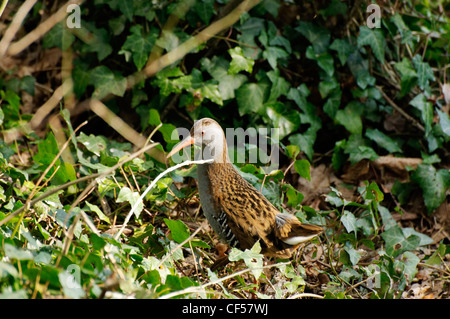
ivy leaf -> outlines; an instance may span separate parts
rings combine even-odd
[[[390,19],[395,25],[397,28],[400,34],[402,39],[401,43],[404,44],[408,44],[413,51],[415,50],[414,48],[414,44],[415,42],[411,31],[408,27],[404,22],[401,15],[397,13],[396,12]]]
[[[313,152],[314,154],[313,146],[316,139],[316,133],[308,129],[305,133],[301,134],[297,134],[291,135],[288,139],[291,144],[296,145],[300,148],[300,150],[306,154],[309,160],[312,160]]]
[[[160,95],[167,96],[172,93],[180,93],[184,90],[192,89],[192,83],[193,77],[190,75],[184,75],[180,68],[176,67],[175,68],[162,70],[156,74],[156,78],[152,80],[152,84],[158,86],[160,90]]]
[[[85,211],[90,211],[95,212],[100,219],[101,220],[106,222],[109,224],[111,223],[109,219],[100,209],[97,205],[91,204],[90,203],[86,201],[86,206],[82,209]]]
[[[299,205],[300,205],[304,198],[304,195],[297,190],[291,185],[290,184],[286,184],[287,188],[286,194],[288,199],[287,204],[295,208],[296,207]]]
[[[441,170],[437,171],[432,165],[418,165],[417,169],[414,172],[411,177],[412,180],[418,184],[421,188],[423,192],[423,196],[425,205],[429,214],[441,205],[445,198],[445,194],[446,190],[450,187],[449,182],[449,170]]]
[[[118,1],[118,4],[120,12],[131,22],[133,18],[134,12],[134,0],[120,0],[122,1]]]
[[[294,131],[300,126],[298,121],[299,115],[297,111],[293,110],[286,109],[285,104],[278,102],[274,102],[276,103],[265,104],[266,113],[264,117],[265,121],[272,126],[279,129],[279,134],[278,138],[281,140],[282,139]]]
[[[312,160],[313,150],[313,146],[315,142],[316,138],[317,132],[321,127],[321,121],[316,112],[315,106],[308,102],[306,99],[310,92],[305,85],[300,85],[299,87],[290,89],[287,95],[287,98],[293,100],[301,110],[300,117],[300,124],[309,124],[309,128],[304,132],[300,134],[296,134],[289,137],[289,141],[290,143],[298,146],[307,156],[309,160]]]
[[[386,230],[387,230],[393,227],[398,227],[397,224],[397,223],[387,208],[378,204],[378,210],[383,222],[384,228]]]
[[[134,211],[134,215],[138,218],[144,207],[142,200],[139,200],[140,197],[140,196],[139,192],[133,192],[130,188],[126,187],[123,187],[120,191],[116,200],[117,203],[128,202],[130,203],[131,207],[132,207],[139,201],[137,208]]]
[[[417,266],[421,259],[414,254],[415,253],[409,252],[408,251],[403,253],[404,254],[400,257],[401,263],[403,267],[403,271],[407,278],[410,283],[417,273]]]
[[[360,88],[365,89],[369,85],[373,86],[375,83],[375,78],[370,75],[369,70],[368,63],[367,59],[363,59],[359,51],[360,50],[355,50],[349,55],[347,60],[347,64],[351,72],[356,79],[357,84]]]
[[[45,139],[39,142],[38,147],[38,151],[33,157],[34,162],[41,164],[45,166],[49,165],[53,160],[54,158],[58,153],[58,147],[55,136],[52,132],[50,132]],[[59,165],[59,158],[55,164],[55,165]]]
[[[320,14],[325,18],[327,18],[331,16],[341,15],[345,15],[347,11],[347,5],[344,3],[338,0],[332,0],[330,4],[326,9],[320,10],[319,11]]]
[[[247,249],[243,251],[233,247],[229,255],[229,260],[232,261],[244,260],[245,265],[250,268],[256,280],[261,276],[262,272],[263,260],[263,255],[259,253],[261,252],[261,246],[258,240],[251,249]]]
[[[113,35],[116,36],[120,35],[123,31],[125,28],[125,26],[127,18],[123,15],[120,15],[116,18],[111,19],[108,21],[108,25],[111,30]]]
[[[254,17],[250,17],[243,22],[241,26],[236,26],[240,33],[237,38],[239,41],[246,44],[243,48],[244,56],[249,57],[256,59],[260,57],[261,50],[255,40],[255,37],[259,35],[265,28],[265,20],[261,18]]]
[[[442,263],[442,259],[446,254],[447,249],[447,245],[443,243],[440,243],[438,249],[427,259],[425,263],[428,265],[439,265]]]
[[[291,43],[285,37],[278,35],[276,35],[270,39],[269,44],[269,45],[273,46],[277,46],[284,47],[284,48],[288,54],[292,53]]]
[[[420,244],[420,238],[416,235],[408,235],[410,236],[404,234],[403,229],[397,226],[398,227],[392,227],[382,233],[381,235],[384,240],[386,244],[386,253],[394,257],[398,256],[402,253],[406,251],[410,251],[416,249]]]
[[[7,121],[18,121],[21,119],[20,112],[20,105],[21,100],[20,98],[15,92],[8,90],[5,92],[4,90],[0,90],[0,98],[3,102],[4,100],[8,104],[2,103],[1,107],[4,115],[4,119]]]
[[[247,81],[247,77],[242,74],[229,74],[229,62],[221,57],[216,56],[210,60],[205,57],[201,62],[203,67],[212,77],[212,78],[218,82],[218,87],[222,100],[226,100],[235,98],[235,90],[239,88],[243,84]]]
[[[410,60],[404,57],[401,62],[396,63],[394,66],[396,70],[400,73],[401,81],[401,87],[400,98],[408,93],[409,93],[412,88],[417,82],[417,74],[410,61]]]
[[[430,91],[429,83],[428,82],[429,80],[434,81],[435,79],[434,74],[432,69],[428,63],[422,61],[422,57],[418,54],[416,54],[413,58],[412,60],[415,67],[417,71],[418,84],[421,89],[428,92]]]
[[[310,181],[311,181],[310,170],[310,163],[308,160],[304,159],[300,159],[295,161],[294,166],[295,171],[302,177]]]
[[[384,63],[385,48],[386,46],[385,38],[382,31],[379,29],[371,29],[366,26],[360,26],[360,33],[358,37],[357,42],[358,46],[361,47],[365,45],[369,45],[371,47],[372,51],[377,59],[382,63]]]
[[[278,69],[275,71],[270,71],[266,73],[268,77],[272,83],[269,96],[268,101],[272,101],[272,102],[277,100],[279,96],[287,94],[290,88],[290,83],[284,79],[284,78],[279,75],[279,71]]]
[[[86,26],[86,29],[92,33],[93,37],[86,44],[86,45],[82,47],[82,52],[96,52],[98,60],[101,61],[111,54],[113,51],[112,46],[109,44],[111,43],[108,31],[103,28],[97,28],[92,24],[85,23],[82,27]]]
[[[341,140],[336,142],[334,148],[332,158],[332,165],[335,170],[335,171],[339,171],[342,166],[345,162],[346,161],[346,157],[344,156],[344,152],[346,144],[346,140]]]
[[[371,162],[379,157],[375,151],[370,147],[366,146],[359,146],[355,149],[350,150],[350,154],[349,158],[352,165],[364,159],[369,159]]]
[[[307,38],[312,45],[314,49],[314,54],[320,54],[324,53],[328,50],[330,39],[330,34],[329,30],[323,27],[310,23],[311,22],[300,21],[298,26],[294,29],[299,32],[303,35],[303,36]]]
[[[35,87],[36,79],[32,76],[25,76],[21,78],[20,85],[20,89],[24,90],[24,91],[33,96],[34,96],[35,91]]]
[[[345,244],[344,249],[344,251],[348,254],[350,262],[354,266],[358,263],[361,257],[361,254],[357,252],[355,248],[353,247],[352,247],[351,243],[347,241]]]
[[[335,118],[337,122],[345,127],[350,133],[355,134],[362,134],[362,124],[361,115],[363,111],[363,106],[360,102],[352,101],[342,110],[337,110]]]
[[[366,136],[367,137],[375,142],[381,147],[385,149],[390,153],[401,152],[401,149],[397,141],[394,140],[382,132],[377,129],[368,129],[365,134]]]
[[[351,211],[344,210],[344,212],[340,220],[342,220],[341,221],[348,233],[355,232],[356,235],[357,227],[357,220],[353,213],[349,212]]]
[[[318,87],[319,91],[320,94],[323,99],[327,97],[330,93],[331,92],[335,90],[338,90],[340,86],[337,80],[333,77],[331,78],[329,78],[320,82]]]
[[[420,238],[419,246],[422,246],[431,244],[435,241],[432,238],[422,233],[418,232],[413,228],[409,227],[404,227],[406,228],[402,228],[404,235],[407,237],[414,235]]]
[[[249,83],[243,85],[236,91],[236,95],[239,112],[241,116],[252,112],[257,113],[264,113],[265,109],[263,104],[268,90],[268,85],[261,83]]]
[[[95,136],[94,134],[90,134],[89,136],[82,132],[81,132],[79,136],[77,138],[78,142],[82,143],[88,150],[98,156],[100,156],[101,152],[106,150],[107,146],[107,141],[104,137],[100,136]]]
[[[145,65],[148,59],[149,55],[156,40],[157,34],[156,32],[150,32],[150,34],[143,34],[141,25],[136,25],[130,28],[130,34],[127,38],[122,47],[122,50],[127,50],[132,52],[133,61],[138,70],[141,70]]]
[[[215,11],[214,8],[214,0],[197,0],[194,5],[194,9],[195,11],[203,22],[207,25],[209,24],[211,17]]]
[[[432,103],[427,101],[427,99],[423,93],[418,94],[413,100],[411,100],[409,104],[415,107],[421,112],[421,116],[422,120],[425,125],[425,134],[427,135],[431,132],[433,121],[433,105]]]
[[[448,114],[437,109],[438,110],[436,110],[439,116],[440,121],[440,125],[442,129],[443,132],[448,136],[450,136],[450,118]]]
[[[59,47],[62,51],[66,50],[74,43],[75,37],[65,26],[63,22],[58,23],[44,35],[42,44],[44,48]]]
[[[41,165],[41,167],[46,167],[51,164],[57,154],[58,154],[59,150],[56,139],[53,133],[49,133],[46,138],[47,139],[41,141],[38,145],[38,152],[33,156],[33,160],[37,163]],[[70,180],[76,180],[76,175],[75,170],[70,163],[63,162],[59,159],[57,159],[54,165],[47,174],[47,177],[54,175],[52,179],[52,184],[60,185]]]
[[[329,77],[333,76],[334,72],[334,62],[333,58],[329,52],[325,52],[320,54],[315,53],[313,46],[309,46],[306,51],[306,57],[308,58],[316,61],[320,68],[324,70]]]
[[[338,52],[338,57],[342,65],[344,65],[345,64],[350,53],[354,52],[354,47],[350,44],[348,40],[344,39],[337,39],[333,41],[334,42],[330,45],[330,49],[334,50]]]
[[[275,18],[278,16],[279,8],[281,4],[276,0],[264,0],[260,5]]]
[[[200,90],[202,97],[206,98],[217,104],[222,106],[223,104],[223,100],[220,92],[219,87],[217,84],[209,83],[205,82],[201,87]]]
[[[190,237],[190,232],[187,226],[180,220],[172,220],[165,218],[164,217],[164,222],[167,226],[170,229],[173,240],[178,243],[181,243]]]
[[[331,192],[326,195],[325,200],[332,205],[338,207],[344,206],[351,202],[345,200],[342,193],[337,189],[331,186],[330,185]]]
[[[73,74],[72,75],[74,82],[74,90],[75,94],[79,97],[85,92],[88,85],[90,81],[91,77],[90,71],[85,69],[80,65],[76,65],[73,70]]]
[[[228,74],[219,80],[219,82],[218,86],[220,94],[223,100],[227,100],[235,98],[236,90],[242,86],[246,81],[247,83],[247,78],[244,74],[229,75]]]
[[[126,78],[125,78],[120,75],[115,75],[110,69],[102,65],[95,68],[91,71],[91,82],[95,87],[93,95],[95,98],[100,99],[111,93],[118,96],[123,96],[124,92],[125,93],[127,82]]]
[[[266,48],[266,49],[263,53],[263,57],[268,60],[269,63],[272,68],[272,69],[276,70],[277,68],[277,61],[278,59],[287,58],[289,55],[285,50],[279,47],[274,46],[270,46]]]
[[[340,88],[336,88],[338,89],[332,91],[328,98],[323,107],[324,112],[331,118],[335,118],[337,112],[341,103],[342,92]]]
[[[229,50],[228,51],[232,59],[229,66],[228,73],[231,74],[236,74],[240,72],[241,71],[245,71],[249,73],[252,73],[254,62],[254,60],[244,57],[243,53],[242,48],[237,46],[237,47],[233,48]]]
[[[30,250],[27,250],[19,248],[7,243],[5,243],[3,247],[4,247],[4,252],[5,256],[11,259],[22,260],[33,260],[33,255]]]
[[[79,299],[85,297],[86,295],[78,280],[72,274],[67,271],[69,270],[64,270],[58,274],[58,278],[62,288],[63,288],[64,295],[72,299]],[[77,272],[76,267],[73,272]]]

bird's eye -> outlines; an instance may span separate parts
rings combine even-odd
[[[205,133],[205,131],[201,131],[201,135],[204,135]]]

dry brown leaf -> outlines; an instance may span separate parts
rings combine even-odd
[[[415,213],[408,212],[404,212],[402,213],[393,213],[392,216],[396,221],[403,221],[414,220],[418,218],[419,218],[419,214]]]
[[[399,133],[404,131],[407,123],[405,118],[398,112],[395,112],[392,114],[387,115],[383,123],[384,128],[389,132],[392,132]]]
[[[333,173],[332,168],[327,166],[321,163],[318,167],[311,167],[310,173],[311,177],[311,181],[306,180],[303,178],[299,177],[298,182],[298,186],[299,190],[304,196],[304,203],[309,203],[320,197],[320,195],[329,193],[330,189],[329,187],[334,179],[336,179]],[[295,171],[292,167],[292,172],[296,172]]]
[[[426,285],[416,283],[414,284],[413,284],[407,293],[407,294],[406,298],[411,299],[425,299],[426,296],[430,294],[432,294],[431,291],[431,287],[430,287]]]
[[[422,159],[420,158],[406,158],[402,157],[384,156],[380,156],[380,157],[373,161],[373,163],[379,167],[386,167],[391,169],[395,171],[403,172],[406,171],[407,166],[408,167],[417,168],[418,165],[422,163]]]
[[[437,225],[436,230],[431,236],[435,242],[439,242],[446,237],[449,241],[450,239],[450,203],[446,201],[444,201],[437,209],[434,213],[435,218],[436,216],[436,221],[438,221],[434,224]]]
[[[344,182],[353,184],[363,179],[368,179],[370,171],[370,162],[367,160],[363,160],[353,165],[347,167],[345,173],[341,175],[341,179],[342,178]]]

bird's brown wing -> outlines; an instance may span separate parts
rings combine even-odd
[[[231,164],[229,165],[223,165],[221,170],[214,173],[222,177],[214,179],[217,181],[212,190],[217,203],[217,209],[223,212],[227,218],[227,225],[239,242],[241,249],[251,248],[256,241],[260,240],[262,248],[273,246],[272,241],[267,236],[273,232],[273,228],[275,224],[275,216],[278,212],[274,206],[259,192],[238,173]]]
[[[251,248],[259,239],[264,254],[282,258],[288,258],[292,255],[292,251],[297,248],[298,244],[311,238],[321,232],[322,228],[314,225],[303,224],[294,216],[285,213],[281,213],[255,188],[238,173],[231,164],[215,164],[209,172],[211,180],[211,191],[215,200],[216,211],[221,213],[223,226],[228,228],[226,233],[231,240],[237,240],[241,249]]]

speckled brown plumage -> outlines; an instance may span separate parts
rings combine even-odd
[[[278,210],[257,190],[242,177],[235,169],[231,163],[223,163],[215,164],[214,163],[207,166],[207,173],[211,183],[210,190],[215,201],[215,208],[226,216],[226,228],[228,226],[237,241],[227,240],[231,244],[235,244],[242,249],[250,248],[259,240],[264,254],[268,256],[284,258],[289,258],[298,245],[294,246],[287,244],[281,240],[293,236],[309,236],[317,234],[323,228],[316,226],[303,224],[294,217],[281,225],[276,224],[276,215],[280,214]]]
[[[229,160],[226,143],[223,131],[217,122],[211,119],[206,118],[196,122],[189,136],[171,151],[170,156],[185,146],[195,143],[202,146],[202,150],[208,150],[203,154],[208,154],[216,160],[212,163],[199,165],[198,174],[200,198],[205,215],[213,228],[228,244],[244,249],[250,248],[259,240],[263,253],[267,256],[283,258],[290,258],[292,254],[302,242],[308,240],[321,232],[322,228],[318,226],[301,223],[296,217],[287,213],[281,213],[255,188],[240,175]]]

